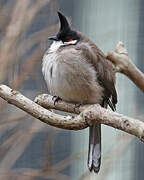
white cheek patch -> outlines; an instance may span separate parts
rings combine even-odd
[[[64,45],[73,45],[77,43],[77,40],[73,40],[69,42],[64,42]]]
[[[61,47],[63,45],[64,45],[62,41],[53,41],[53,42],[50,47],[49,50],[49,52],[54,52],[58,50],[60,46]]]
[[[55,52],[62,46],[71,45],[75,45],[77,42],[77,40],[73,40],[69,42],[64,42],[64,43],[61,41],[53,41],[53,42],[50,47],[49,50],[50,53]]]

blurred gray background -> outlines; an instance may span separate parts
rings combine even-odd
[[[143,55],[144,53],[144,1],[140,0],[118,0],[120,1],[111,0],[107,1],[103,0],[68,0],[4,0],[0,0],[0,82],[5,84],[20,91],[26,96],[33,100],[36,95],[43,93],[48,93],[41,71],[41,63],[43,54],[50,44],[48,40],[48,36],[53,35],[57,32],[59,25],[57,14],[57,10],[63,12],[70,20],[74,28],[87,34],[90,39],[95,42],[104,53],[115,50],[116,45],[120,39],[125,45],[128,51],[129,56],[141,71],[144,71]],[[51,127],[35,119],[13,106],[9,105],[0,98],[0,180],[58,180],[95,180],[93,179],[102,180],[143,180],[144,174],[143,168],[144,164],[144,144],[134,137],[115,129],[105,126],[102,129],[102,161],[100,173],[97,175],[88,171],[87,166],[88,136],[88,130],[76,131],[67,131]],[[133,117],[136,117],[142,120],[144,119],[143,111],[144,99],[143,93],[126,77],[121,74],[117,74],[117,81],[116,86],[118,94],[118,99],[117,112]]]

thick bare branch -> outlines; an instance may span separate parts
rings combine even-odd
[[[131,59],[128,56],[128,55],[127,51],[122,42],[119,42],[116,48],[115,52],[108,53],[108,54],[107,58],[114,64],[117,72],[120,72],[124,74],[130,79],[144,92],[144,74],[133,64]]]
[[[71,112],[77,112],[75,113],[81,112],[78,116],[74,117],[70,116],[64,116],[56,114],[46,109],[27,98],[18,92],[4,85],[0,85],[0,96],[4,99],[9,103],[14,105],[25,111],[41,121],[53,126],[65,129],[74,130],[80,130],[85,128],[92,124],[97,123],[99,123],[107,125],[124,131],[130,134],[134,135],[138,137],[142,140],[144,140],[144,123],[136,119],[131,118],[111,111],[107,109],[102,108],[99,104],[94,105],[90,105],[82,106],[77,110],[75,109],[73,104],[68,103],[64,102],[58,102],[56,106],[53,105],[53,101],[51,96],[47,96],[47,101],[49,104],[49,108],[53,108]],[[37,97],[37,101],[38,103],[38,99]]]
[[[70,103],[67,103],[63,101],[59,101],[55,106],[51,96],[46,94],[42,94],[35,98],[35,102],[36,102],[47,109],[54,109],[68,112],[73,113],[78,113],[76,114],[82,113],[74,119],[79,118],[81,118],[79,116],[83,117],[88,124],[90,125],[96,123],[100,123],[119,129],[131,134],[132,134],[140,138],[141,139],[143,139],[144,131],[144,123],[138,120],[125,116],[120,114],[101,107],[102,106],[96,105],[83,105],[78,108],[75,108],[75,105]]]
[[[47,110],[34,102],[21,94],[17,91],[13,90],[7,86],[3,85],[0,85],[0,97],[1,97],[9,103],[14,105],[38,119],[50,125],[60,128],[72,130],[79,130],[88,127],[88,125],[85,120],[81,117],[80,117],[76,119],[70,116],[65,116],[59,115]]]

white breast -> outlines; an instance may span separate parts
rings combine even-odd
[[[50,53],[55,52],[62,46],[73,45],[75,45],[77,42],[77,40],[73,40],[69,42],[64,42],[64,43],[61,41],[53,41],[53,42],[50,47],[49,50]]]
[[[80,56],[78,56],[79,52],[76,50],[72,48],[73,49],[63,49],[63,51],[57,52],[53,52],[51,51],[57,48],[53,48],[47,52],[43,58],[42,71],[47,84],[48,90],[51,95],[55,95],[61,97],[63,100],[71,102],[84,103],[82,102],[91,103],[97,103],[101,102],[102,92],[103,90],[96,81],[97,81],[96,77],[97,79],[96,73],[93,67],[89,64]]]
[[[56,69],[57,63],[56,64],[57,59],[57,55],[56,51],[63,45],[63,42],[61,41],[53,41],[53,42],[50,47],[47,51],[43,58],[42,63],[42,70],[45,80],[47,84],[48,89],[51,94],[54,95],[54,80],[53,80],[56,73]]]
[[[53,42],[50,47],[49,50],[50,53],[55,52],[63,45],[63,42],[61,41],[53,41]]]
[[[57,54],[55,53],[48,53],[50,54],[45,54],[43,58],[42,67],[42,72],[44,76],[48,89],[50,93],[50,94],[54,95],[54,82],[53,80],[56,73],[57,64],[56,62],[57,58]]]

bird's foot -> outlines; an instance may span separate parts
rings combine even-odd
[[[76,110],[76,109],[80,107],[82,104],[80,102],[79,104],[75,104],[74,109],[75,112]]]
[[[59,100],[63,100],[58,96],[53,96],[52,99],[54,102],[54,106]]]

